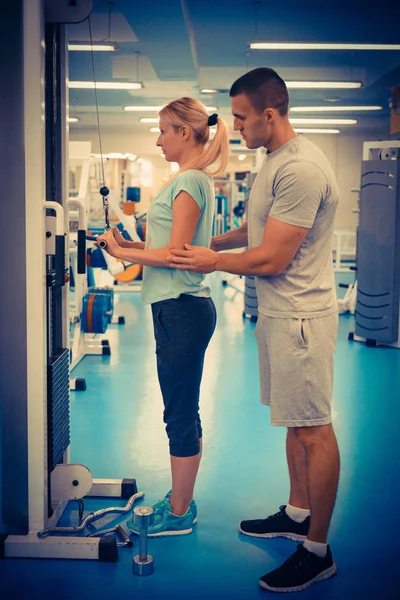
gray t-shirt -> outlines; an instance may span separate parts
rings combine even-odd
[[[297,136],[275,151],[268,154],[253,184],[250,194],[248,212],[248,227],[249,247],[253,248],[262,244],[266,222],[269,216],[286,223],[310,229],[308,233],[289,266],[282,274],[256,278],[259,312],[267,316],[285,318],[313,318],[328,315],[337,311],[336,291],[332,257],[332,240],[335,215],[339,196],[337,183],[332,169],[324,153],[310,141],[303,137]]]

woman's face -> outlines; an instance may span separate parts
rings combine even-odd
[[[174,127],[165,121],[161,115],[159,123],[160,134],[157,140],[156,145],[162,148],[165,158],[169,162],[178,162],[183,150],[183,138],[181,134],[181,128]]]

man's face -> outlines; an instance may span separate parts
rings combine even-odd
[[[247,148],[251,149],[255,149],[263,146],[266,147],[271,137],[271,131],[270,120],[265,113],[258,114],[245,94],[240,94],[231,98],[232,112],[234,119],[234,130],[239,131],[246,143]]]

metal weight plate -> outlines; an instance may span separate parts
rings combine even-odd
[[[106,330],[109,323],[108,316],[108,306],[109,302],[108,297],[102,294],[95,294],[93,304],[94,309],[93,316],[93,323],[94,333],[105,333]]]
[[[111,288],[102,288],[94,287],[90,289],[90,293],[98,294],[102,294],[106,296],[107,298],[107,306],[108,318],[108,322],[111,323],[113,315],[114,301],[114,290]]]
[[[101,248],[94,248],[96,249],[91,249],[90,256],[90,266],[93,268],[101,268],[105,270],[107,269],[107,264],[104,258],[103,252],[102,252]]]
[[[83,300],[83,306],[81,316],[81,328],[84,333],[105,333],[109,322],[108,315],[108,305],[109,301],[107,296],[103,294],[86,294]]]

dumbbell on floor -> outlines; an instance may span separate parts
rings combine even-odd
[[[154,510],[150,507],[141,506],[135,508],[133,512],[133,518],[134,524],[140,528],[139,549],[139,554],[133,557],[133,573],[136,575],[144,576],[153,574],[154,570],[154,560],[152,556],[147,553],[147,530],[154,522]]]

